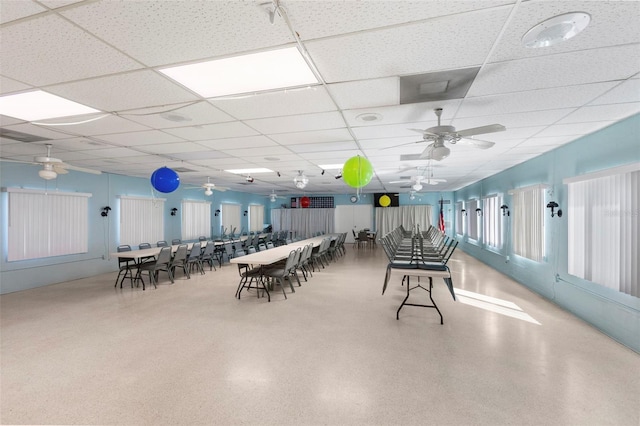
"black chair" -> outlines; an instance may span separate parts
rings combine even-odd
[[[145,271],[148,271],[150,280],[154,286],[154,288],[158,288],[156,284],[159,271],[166,271],[172,284],[174,282],[173,277],[170,266],[171,258],[171,254],[172,248],[167,246],[168,247],[162,247],[158,256],[156,260],[152,262],[148,262],[139,266],[139,274]],[[145,290],[145,285],[143,280],[143,290]]]
[[[239,300],[241,297],[241,291],[245,288],[249,289],[256,288],[258,298],[260,289],[267,293],[269,303],[270,301],[270,296],[269,291],[262,279],[262,267],[251,268],[249,264],[242,264],[238,264],[238,270],[240,277],[240,281],[236,292],[236,296]],[[243,250],[236,250],[234,257],[241,257],[247,255]],[[255,280],[256,282],[256,286],[252,288],[251,283]]]
[[[190,273],[195,265],[202,275],[204,271],[201,258],[202,254],[201,249],[201,242],[196,242],[198,243],[194,243],[187,259],[187,265],[188,266]]]
[[[221,267],[221,262],[217,256],[215,252],[215,243],[212,241],[208,241],[202,253],[200,260],[202,265],[204,265],[204,263],[208,263],[210,266],[210,271],[215,269],[215,260],[218,260]]]
[[[167,247],[168,245],[167,241],[163,240],[157,242],[157,247]]]
[[[172,276],[175,278],[175,270],[177,267],[181,267],[185,276],[190,279],[190,275],[187,266],[186,261],[187,257],[188,245],[186,244],[182,244],[178,246],[178,247],[170,263],[169,268],[170,266]]]
[[[149,244],[151,243],[140,243],[138,247],[141,250],[147,249],[151,249],[153,247]],[[146,256],[141,258],[140,259],[140,263],[144,263],[151,260],[155,260],[155,256]]]
[[[178,245],[182,244],[181,239],[172,239],[172,245]]]
[[[200,243],[201,242],[207,241],[207,238],[204,236],[200,236],[199,239]]]
[[[285,281],[288,281],[290,287],[292,292],[295,292],[291,278],[292,270],[295,270],[295,260],[298,252],[296,250],[292,250],[289,255],[284,266],[280,268],[269,268],[263,271],[263,277],[270,278],[276,281],[280,284],[285,299],[287,298],[286,293],[284,287]]]
[[[124,280],[127,276],[131,279],[131,286],[133,289],[133,283],[134,277],[132,268],[137,268],[136,262],[134,258],[123,257],[119,257],[118,260],[119,271],[114,287],[117,287],[119,279],[120,281],[120,288],[122,288],[122,284]],[[132,248],[128,245],[121,245],[117,247],[117,252],[130,252]],[[122,274],[122,280],[120,278]]]

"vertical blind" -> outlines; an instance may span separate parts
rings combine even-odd
[[[9,203],[8,236],[8,246],[7,261],[14,261],[72,254],[88,252],[88,199],[92,194],[81,193],[49,192],[30,190],[24,190],[16,188],[7,188]]]
[[[249,205],[249,212],[250,232],[261,232],[264,227],[264,205]]]
[[[333,233],[335,220],[335,208],[308,208],[304,209],[271,209],[271,221],[274,231],[290,231],[295,235],[302,238],[311,237],[315,232],[322,231],[326,233]]]
[[[468,226],[468,235],[470,239],[475,240],[479,240],[478,226],[478,222],[479,218],[476,210],[479,204],[478,200],[474,199],[468,201],[467,206],[468,206],[467,210]]]
[[[194,240],[201,236],[209,237],[211,233],[211,202],[195,200],[182,200],[182,217],[181,238],[184,240]]]
[[[564,183],[568,184],[568,272],[573,275],[636,297],[640,297],[640,271],[638,267],[640,232],[639,198],[640,190],[640,170],[631,170],[627,167],[610,170],[610,176],[602,176],[601,172],[591,178],[587,176],[565,179]],[[640,162],[636,167],[640,169]]]
[[[165,199],[120,196],[120,230],[119,245],[129,245],[134,247],[141,243],[148,243],[152,244],[156,242],[164,239],[164,209]]]
[[[498,249],[501,247],[502,241],[501,217],[499,212],[500,198],[496,194],[491,196],[488,196],[483,199],[482,217],[483,221],[483,241],[487,246]]]
[[[544,186],[538,185],[530,187],[516,189],[509,192],[513,198],[512,221],[512,248],[514,253],[520,256],[539,262],[543,261],[545,241],[544,226]]]
[[[463,202],[456,202],[456,234],[461,235],[465,234],[464,233],[464,224],[462,212],[463,208]]]
[[[241,231],[241,218],[240,213],[241,207],[239,204],[235,204],[223,203],[221,207],[221,218],[223,230],[226,234],[232,234],[230,233],[239,234]]]

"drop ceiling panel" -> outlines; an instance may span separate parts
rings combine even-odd
[[[164,105],[197,100],[196,96],[156,73],[149,70],[139,71],[64,84],[48,87],[47,91],[91,107],[105,111],[119,111],[145,107],[151,105]]]
[[[4,126],[8,126],[13,124],[17,124],[24,123],[24,121],[19,119],[2,115],[0,115],[0,125],[4,127]]]
[[[270,135],[269,137],[279,143],[285,145],[292,145],[306,143],[314,143],[337,142],[351,140],[353,139],[347,129],[343,128],[344,129],[336,129],[302,132],[280,134]]]
[[[195,126],[167,129],[165,131],[170,134],[180,137],[186,140],[197,141],[204,141],[218,139],[224,139],[238,137],[258,135],[258,133],[243,123],[238,121],[199,126]]]
[[[24,91],[32,88],[32,86],[27,85],[13,79],[7,78],[9,77],[0,76],[0,94],[4,94],[21,91]]]
[[[396,76],[387,78],[339,83],[329,84],[328,89],[338,105],[341,109],[353,109],[378,107],[394,105],[398,105],[399,101],[399,80]]]
[[[260,135],[256,136],[252,136],[235,138],[230,138],[211,140],[203,140],[196,142],[199,144],[214,149],[232,149],[255,148],[259,148],[273,146],[277,146],[277,144],[266,136]]]
[[[256,95],[242,96],[235,98],[212,99],[208,100],[221,110],[238,119],[252,119],[290,115],[304,114],[337,110],[326,90],[318,85],[307,88],[265,93]]]
[[[113,158],[128,157],[139,156],[140,152],[127,148],[122,147],[118,147],[119,148],[97,149],[92,151],[91,153],[94,158],[99,159],[108,159]]]
[[[208,159],[225,158],[229,158],[228,155],[221,152],[212,150],[206,151],[200,151],[186,152],[180,151],[171,154],[171,157],[174,158],[187,161],[195,160]]]
[[[12,130],[28,134],[42,137],[50,139],[64,139],[69,138],[69,134],[64,133],[64,129],[58,129],[54,130],[48,127],[40,126],[35,125],[30,123],[23,123],[19,124],[4,126],[7,130]]]
[[[422,139],[421,135],[415,133],[410,136],[400,137],[395,137],[375,139],[359,139],[361,147],[366,150],[369,149],[379,149],[398,146],[403,145],[408,148],[419,145],[421,145],[425,142]]]
[[[345,141],[341,142],[337,142],[313,144],[288,145],[287,148],[294,152],[298,153],[321,152],[334,151],[353,150],[357,150],[358,148],[357,144],[352,141]]]
[[[356,155],[362,155],[362,152],[358,150],[344,150],[346,151],[334,152],[320,152],[308,153],[304,154],[304,158],[312,162],[322,160],[322,164],[329,163],[344,163],[348,159]]]
[[[556,87],[570,86],[602,81],[624,80],[636,73],[638,68],[638,61],[628,61],[616,62],[619,57],[637,58],[640,51],[640,44],[628,45],[559,54],[533,58],[529,58],[494,64],[489,64],[482,68],[472,85],[468,93],[470,97],[501,93],[515,92]]]
[[[210,58],[290,43],[294,41],[286,25],[270,25],[267,13],[254,2],[214,1],[202,1],[122,2],[105,1],[89,4],[63,12],[64,16],[77,23],[128,54],[151,66],[188,61],[204,58]],[[95,16],[100,16],[101,20],[96,20]]]
[[[208,167],[221,170],[226,169],[242,168],[246,167],[247,161],[236,158],[226,158],[224,159],[210,159],[196,160],[192,160],[191,163]]]
[[[0,4],[0,23],[4,24],[8,22],[29,16],[44,12],[46,11],[46,9],[34,2],[22,0],[3,0]]]
[[[614,104],[606,105],[588,106],[578,109],[558,122],[558,124],[577,123],[582,122],[586,123],[596,121],[618,121],[640,112],[640,102],[634,103]]]
[[[434,112],[434,108],[443,108],[441,120],[449,120],[453,118],[455,112],[460,104],[460,100],[445,100],[447,101],[428,102],[416,103],[374,108],[366,108],[344,111],[345,117],[351,127],[377,126],[389,124],[422,122],[429,123],[425,128],[437,125],[437,117]],[[373,121],[365,121],[357,117],[372,113],[378,114],[381,116],[379,120]]]
[[[467,98],[462,104],[456,117],[490,116],[511,113],[555,109],[581,106],[589,102],[616,85],[614,81],[567,87],[562,87],[488,96]]]
[[[59,149],[69,151],[90,151],[96,149],[103,149],[107,146],[103,143],[81,137],[76,138],[60,139],[44,142],[37,142],[42,145],[46,143],[50,143],[53,145],[53,149]]]
[[[507,131],[520,127],[539,126],[545,126],[553,124],[575,110],[575,108],[564,108],[562,109],[554,109],[528,112],[476,117],[457,118],[447,123],[453,125],[459,130],[487,125],[488,124],[503,124],[507,129]],[[490,135],[480,135],[477,137],[482,138]]]
[[[149,130],[147,131],[102,135],[99,139],[121,146],[135,146],[155,144],[165,144],[183,141],[183,139],[158,130]]]
[[[57,129],[84,136],[92,136],[116,133],[135,132],[148,130],[148,127],[135,123],[113,115],[97,114],[99,115],[90,115],[43,120],[40,122],[50,124],[67,124],[69,125],[50,126],[51,129]],[[81,123],[83,121],[93,119],[101,116],[104,117],[99,119],[85,123]],[[78,123],[80,124],[70,124],[72,123]]]
[[[84,1],[85,0],[39,0],[39,2],[50,8],[54,9],[77,3]]]
[[[281,158],[286,155],[290,155],[293,153],[284,147],[280,146],[275,146],[271,147],[265,147],[258,149],[249,148],[245,149],[221,149],[221,151],[227,154],[232,156],[244,158],[249,157],[260,157],[260,158],[273,156]]]
[[[610,104],[632,102],[640,102],[640,79],[631,79],[621,83],[591,102],[590,105],[595,105]]]
[[[177,153],[198,152],[203,152],[203,147],[195,143],[182,141],[183,142],[157,144],[138,146],[136,148],[137,150],[153,154],[173,154]]]
[[[517,12],[507,28],[496,49],[490,59],[493,63],[517,58],[556,54],[571,51],[578,51],[607,46],[621,45],[640,41],[640,28],[637,23],[640,12],[636,1],[616,1],[612,2],[592,1],[570,1],[564,0],[560,2],[548,1],[532,1],[522,2],[518,7]],[[560,14],[579,11],[590,13],[592,17],[590,24],[583,32],[568,42],[542,49],[530,49],[523,47],[520,41],[523,35],[531,28],[540,22]]]
[[[565,136],[576,135],[580,136],[588,134],[613,124],[613,121],[601,121],[597,122],[583,123],[563,124],[559,124],[551,126],[536,135],[540,137],[555,136]]]
[[[504,7],[450,16],[416,24],[399,26],[308,42],[307,47],[317,66],[326,81],[331,83],[372,78],[377,78],[475,66],[482,64],[509,13],[509,9]]]
[[[284,133],[337,128],[345,127],[345,124],[340,113],[333,111],[332,112],[298,115],[250,120],[245,121],[246,124],[264,134]]]
[[[198,101],[194,104],[188,103],[128,111],[119,114],[129,120],[151,127],[159,129],[201,125],[231,121],[235,121],[232,117],[218,109],[206,101]]]
[[[50,14],[23,22],[18,25],[12,25],[2,29],[2,47],[0,54],[2,64],[2,74],[35,86],[40,86],[142,68],[138,63],[56,15]],[[42,67],[33,64],[47,64]]]
[[[30,143],[22,143],[9,144],[2,144],[2,156],[12,158],[18,155],[46,156],[46,149],[43,145]],[[56,155],[61,154],[65,151],[60,151],[52,150],[51,156],[57,159]]]
[[[405,137],[415,137],[417,142],[422,139],[422,135],[409,129],[425,129],[434,125],[434,122],[406,122],[408,123],[399,124],[361,127],[355,127],[352,129],[354,133],[359,140],[364,139],[388,138]]]

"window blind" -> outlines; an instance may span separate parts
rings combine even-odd
[[[264,227],[264,205],[249,205],[249,212],[250,232],[261,232]]]
[[[223,203],[221,207],[221,221],[223,229],[227,234],[232,234],[230,233],[239,234],[241,231],[241,218],[240,213],[241,207],[239,204],[235,204]]]
[[[640,162],[635,171],[627,167],[626,170],[612,169],[609,176],[601,172],[596,175],[567,179],[563,182],[568,185],[568,206],[567,210],[568,230],[568,272],[572,275],[636,297],[640,297],[640,271],[638,267],[640,232],[639,198],[640,184]]]
[[[464,223],[462,211],[464,207],[464,206],[463,202],[456,202],[456,234],[461,235],[465,234],[464,233]]]
[[[152,244],[156,242],[164,239],[164,209],[165,199],[120,196],[120,226],[119,245],[129,245],[134,247],[141,243],[148,243]]]
[[[478,213],[477,215],[476,210],[479,204],[478,200],[474,199],[467,202],[468,234],[469,238],[473,240],[479,240],[478,225]]]
[[[512,244],[513,252],[518,255],[539,262],[543,261],[545,241],[544,226],[544,190],[545,186],[537,185],[531,187],[516,189],[509,192],[513,196],[512,223]]]
[[[500,197],[494,195],[483,198],[482,218],[483,224],[483,240],[484,244],[490,247],[498,249],[502,246],[502,235],[500,209]]]
[[[8,244],[7,261],[14,261],[82,253],[88,252],[88,199],[92,194],[82,193],[50,192],[12,188],[7,188],[9,205],[8,232]]]
[[[201,236],[209,237],[211,233],[211,202],[196,200],[182,200],[182,217],[181,238],[184,240],[193,240],[197,239]]]

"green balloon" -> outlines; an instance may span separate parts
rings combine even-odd
[[[360,188],[366,186],[372,179],[374,172],[372,165],[365,157],[356,156],[347,160],[344,165],[342,171],[342,176],[345,183],[354,188]]]

